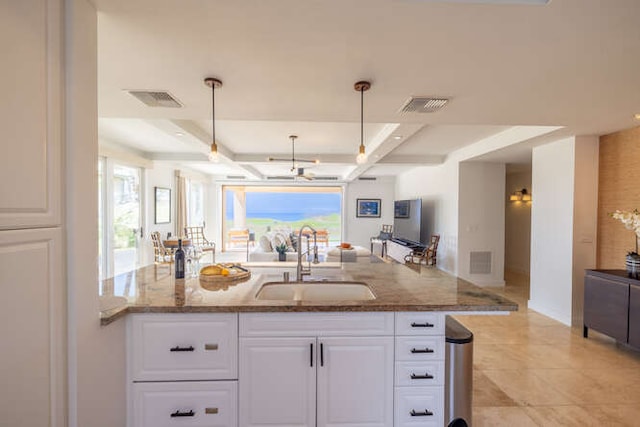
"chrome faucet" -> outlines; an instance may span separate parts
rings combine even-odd
[[[313,247],[313,264],[319,264],[318,258],[317,233],[315,229],[309,225],[305,224],[300,229],[298,234],[297,255],[297,259],[296,282],[303,282],[303,276],[311,274],[311,261],[306,268],[302,264],[302,256],[306,254],[308,260],[310,252],[310,243],[307,237],[307,248],[306,252],[302,253],[302,242],[303,230],[306,228],[310,229],[313,233],[313,238],[314,242]]]

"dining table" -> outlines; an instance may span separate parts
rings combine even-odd
[[[179,244],[178,242],[179,238],[171,238],[169,239],[163,240],[163,244],[166,248],[174,250],[178,248]],[[183,248],[191,247],[191,243],[190,239],[184,238],[180,240],[182,240],[182,244]]]

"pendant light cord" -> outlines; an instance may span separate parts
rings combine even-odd
[[[364,145],[363,142],[363,97],[364,89],[362,86],[360,90],[361,96],[361,144],[359,145],[363,146]]]
[[[213,139],[212,144],[216,144],[215,120],[215,84],[212,84],[211,88],[212,90],[212,133]]]

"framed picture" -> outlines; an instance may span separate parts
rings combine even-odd
[[[357,199],[357,210],[356,217],[362,217],[381,218],[381,199]]]
[[[409,218],[410,214],[410,201],[408,200],[402,200],[400,201],[395,201],[394,206],[394,217],[397,218]]]
[[[165,224],[171,222],[171,191],[169,188],[155,187],[155,224]]]

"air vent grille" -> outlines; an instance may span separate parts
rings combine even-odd
[[[334,176],[315,176],[314,175],[313,180],[322,181],[337,181],[338,179],[338,177]]]
[[[431,113],[439,110],[445,106],[449,102],[449,98],[435,97],[411,97],[403,106],[400,111],[403,113]]]
[[[378,179],[375,177],[358,177],[358,180],[363,181],[375,181]]]
[[[163,91],[144,91],[130,90],[128,92],[146,105],[150,107],[158,107],[181,108],[183,105],[174,97],[170,93]]]
[[[268,180],[287,180],[291,181],[295,179],[295,177],[291,176],[269,176],[265,178]]]
[[[241,175],[227,175],[226,177],[227,179],[238,180],[242,180],[246,179],[246,177]]]
[[[492,252],[488,251],[471,251],[470,254],[470,261],[469,274],[491,274],[492,266]]]

